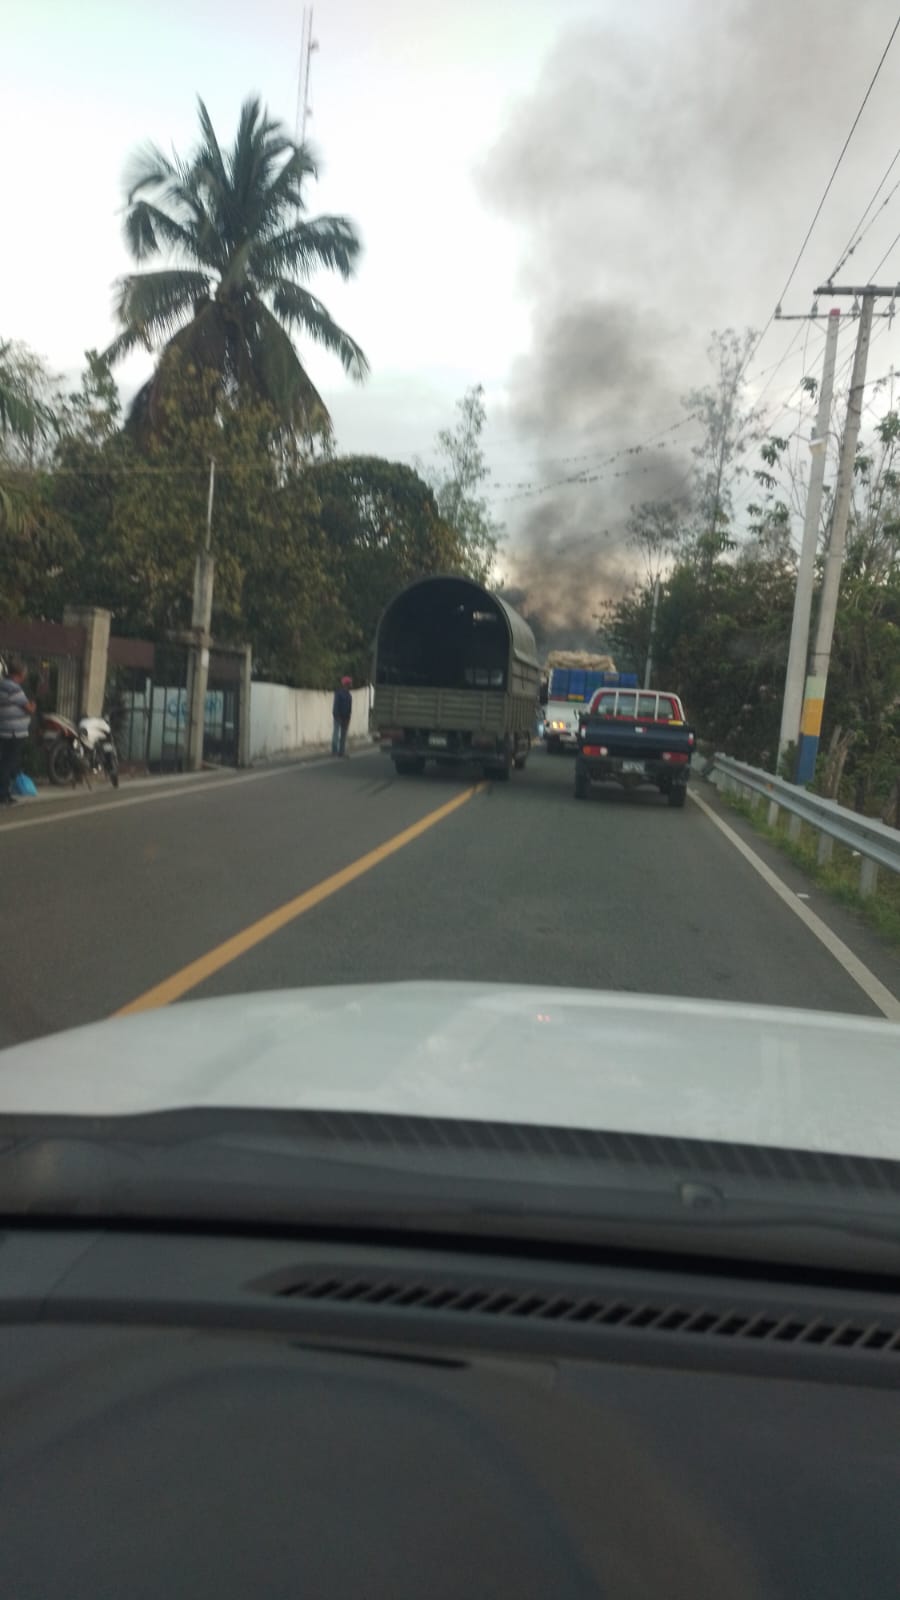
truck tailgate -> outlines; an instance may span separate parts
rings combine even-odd
[[[690,755],[693,749],[693,734],[687,727],[618,719],[591,719],[583,725],[579,737],[579,748],[588,760],[593,750],[605,749],[609,759],[621,758],[632,760],[659,760],[664,753],[680,753]]]

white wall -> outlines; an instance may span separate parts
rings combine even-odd
[[[249,758],[251,762],[294,751],[316,744],[331,744],[333,691],[295,689],[276,684],[253,682],[251,688]],[[371,691],[365,686],[353,688],[353,709],[349,732],[349,738],[368,737],[368,720]]]

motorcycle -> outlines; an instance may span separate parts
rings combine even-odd
[[[118,756],[109,721],[103,716],[83,717],[76,724],[60,713],[44,713],[41,725],[41,738],[44,745],[50,783],[63,785],[96,775],[106,775],[114,788],[118,788],[119,778]]]

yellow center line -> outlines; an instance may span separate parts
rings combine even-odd
[[[333,895],[409,844],[456,811],[488,786],[482,781],[467,789],[374,849],[256,921],[117,1010],[113,1015],[120,1016],[167,1006],[257,945]]]

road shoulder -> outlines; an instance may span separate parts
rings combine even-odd
[[[705,804],[778,879],[790,896],[813,913],[896,1000],[900,1000],[900,957],[853,908],[842,905],[830,896],[825,888],[813,880],[780,849],[776,843],[758,831],[746,817],[723,801],[714,785],[694,778],[691,784],[691,793]]]

